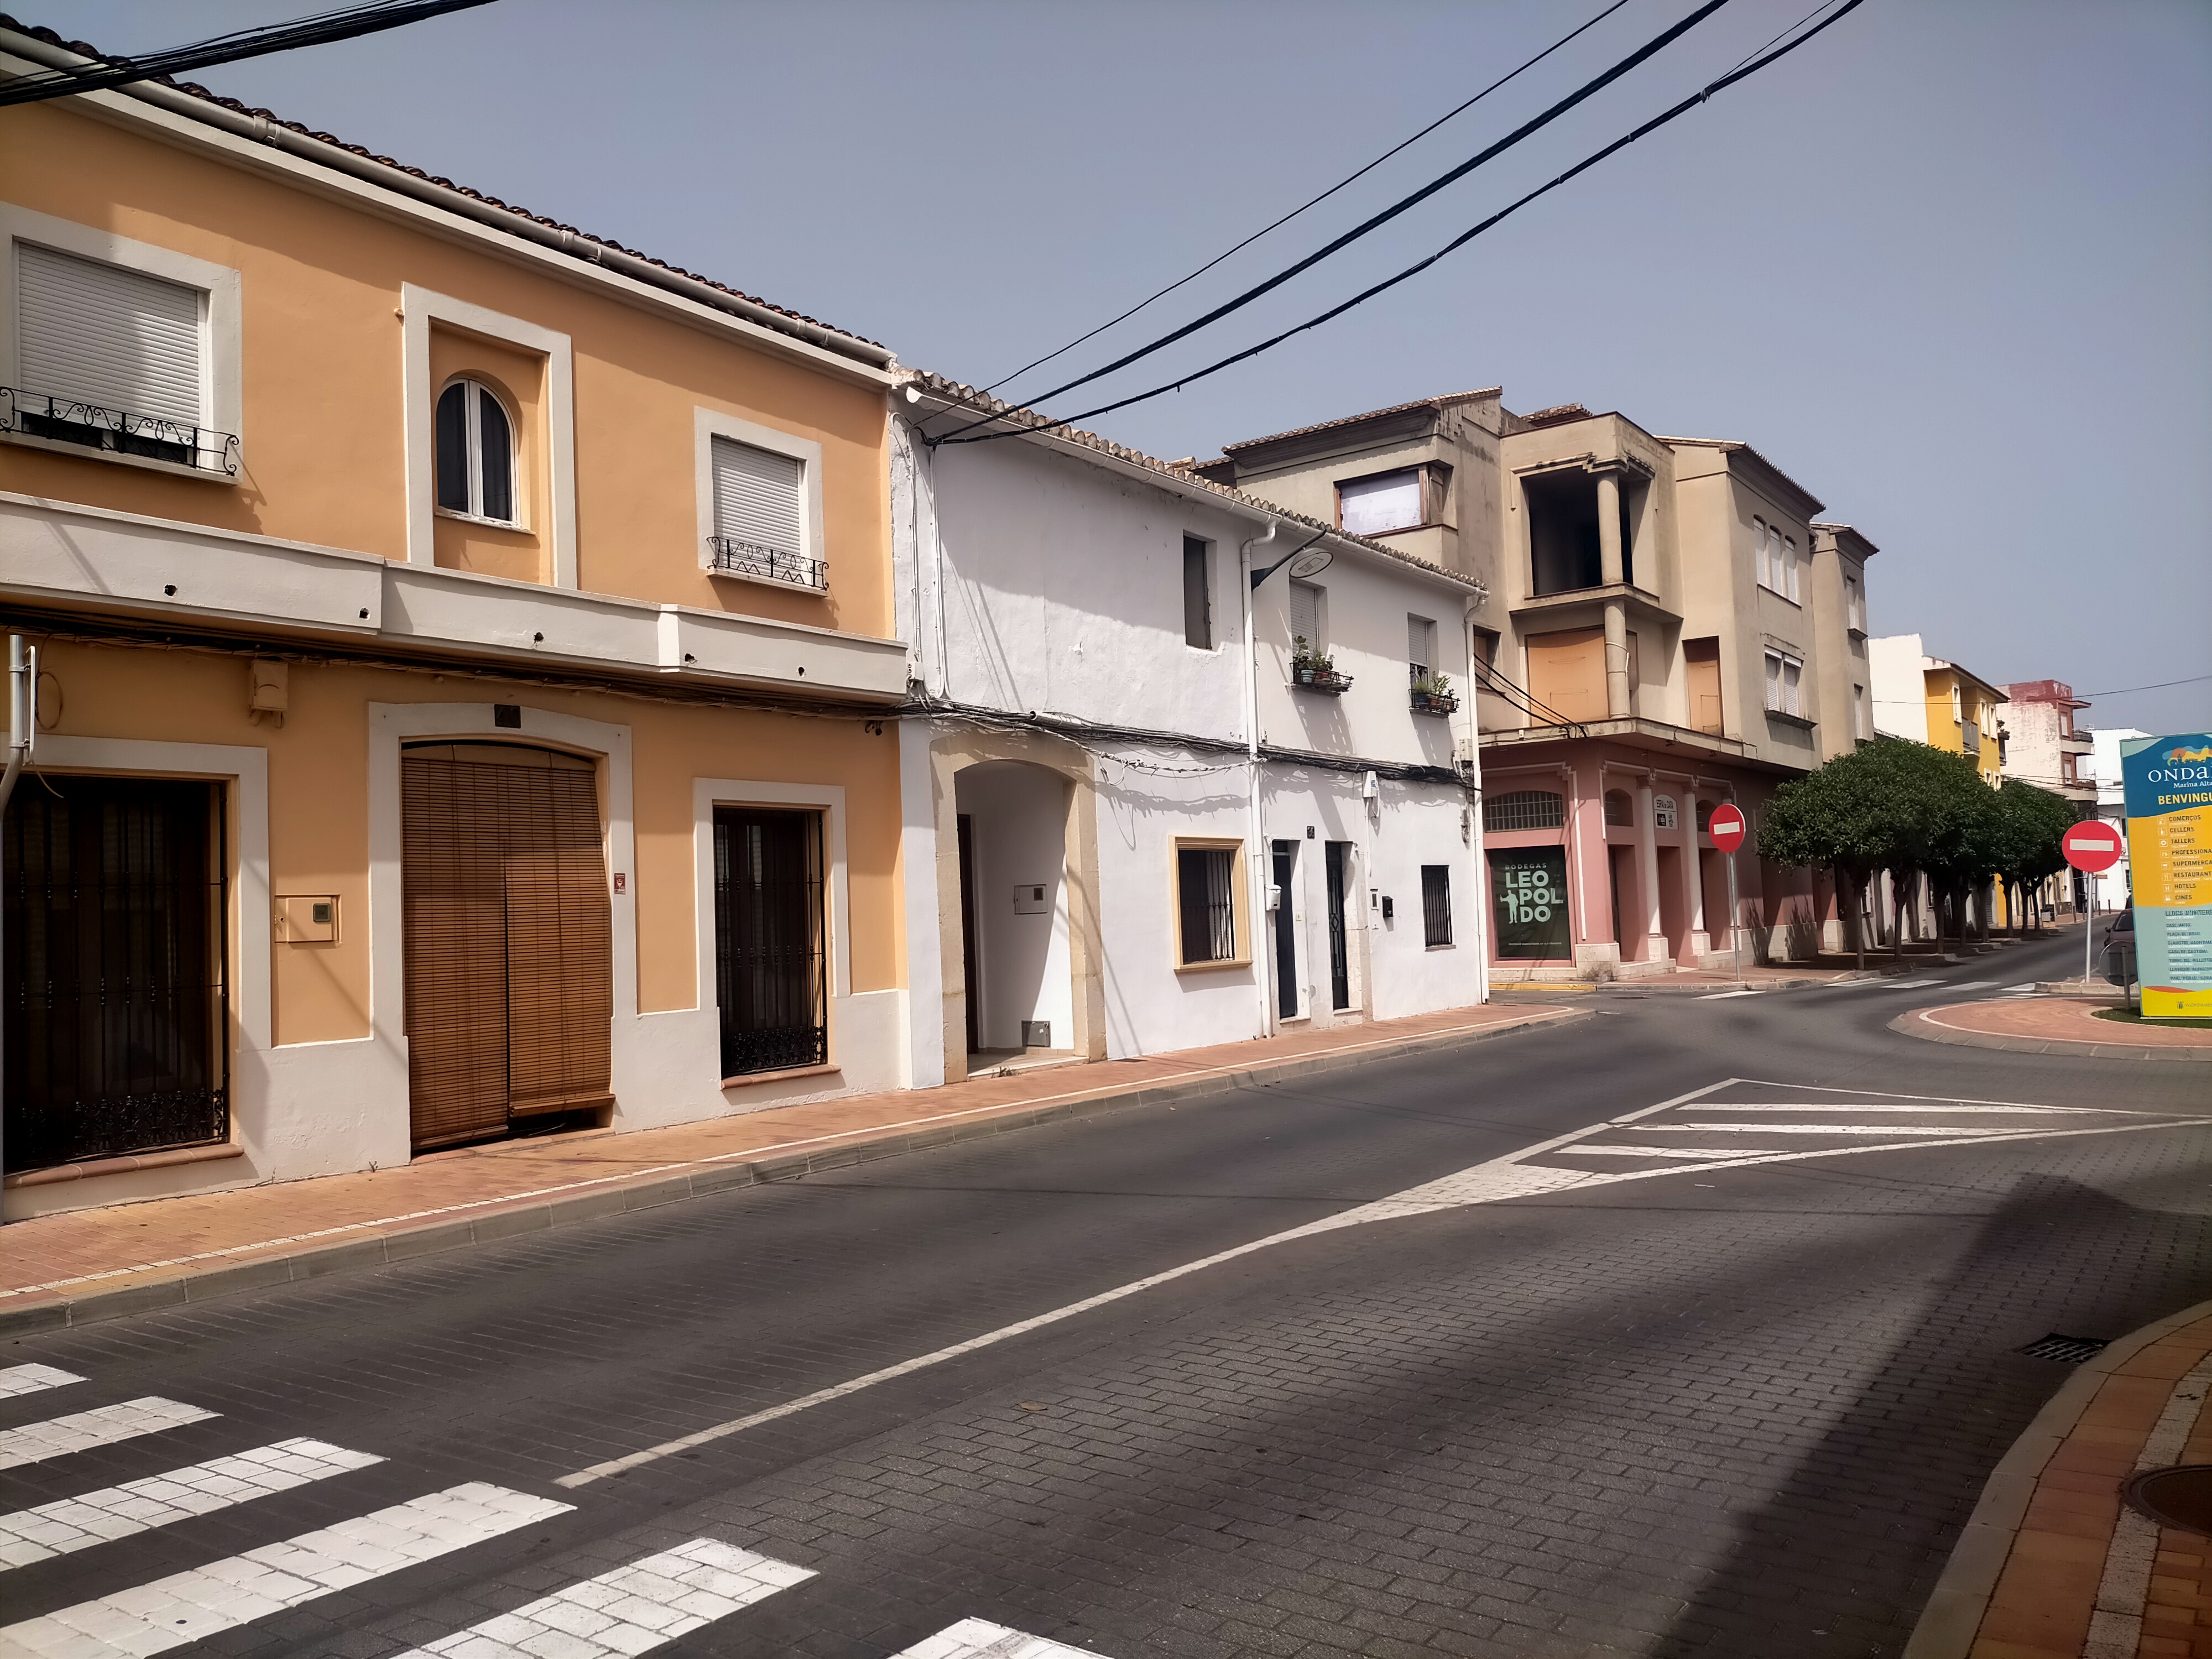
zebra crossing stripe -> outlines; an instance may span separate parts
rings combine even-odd
[[[1103,1659],[1103,1656],[1045,1638],[1031,1636],[978,1619],[967,1619],[907,1649],[893,1659]]]
[[[82,1382],[84,1378],[57,1368],[38,1364],[24,1364],[0,1369],[0,1401],[48,1389]]]
[[[128,1589],[0,1628],[0,1656],[30,1656],[33,1659],[144,1659],[567,1512],[572,1506],[481,1483],[468,1483]]]
[[[0,1470],[15,1468],[213,1418],[219,1414],[178,1401],[149,1396],[0,1431]]]
[[[23,1566],[380,1462],[381,1458],[305,1438],[296,1438],[0,1516],[0,1571]]]
[[[711,1540],[701,1539],[569,1586],[540,1600],[399,1656],[395,1659],[427,1659],[427,1656],[456,1656],[458,1659],[611,1659],[640,1655],[816,1576],[811,1571]]]

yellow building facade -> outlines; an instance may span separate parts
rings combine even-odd
[[[885,718],[907,690],[890,589],[886,420],[896,362],[883,348],[289,125],[169,87],[151,85],[0,111],[0,608],[38,652],[37,742],[6,816],[7,1066],[8,1215],[400,1164],[426,1151],[551,1127],[643,1127],[907,1082],[896,737]],[[65,62],[51,41],[0,31],[10,68]]]

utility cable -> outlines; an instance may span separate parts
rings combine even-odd
[[[404,26],[444,14],[489,3],[491,0],[368,0],[365,3],[282,23],[240,30],[135,58],[112,57],[91,67],[42,70],[20,76],[0,87],[0,107],[96,91],[309,46],[325,44]]]
[[[1863,4],[1865,0],[1846,0],[1838,10],[1797,39],[1707,86],[1474,226],[1432,254],[1311,319],[1247,349],[1164,385],[1078,414],[973,436],[951,434],[931,442],[972,443],[1053,430],[1164,396],[1260,355],[1303,332],[1317,328],[1424,271],[1520,210],[1644,137],[1704,104],[1715,94],[1779,60]],[[957,430],[963,433],[1015,411],[1008,410]]]
[[[1553,122],[1623,76],[1728,3],[1728,0],[1705,0],[1705,3],[1633,52],[1485,149],[1328,242],[1311,254],[1182,326],[1091,372],[1036,396],[1030,402],[1045,401],[1136,362],[1237,311],[1395,219]],[[988,416],[949,434],[948,439],[997,417]]]
[[[1082,336],[1014,371],[972,395],[988,395],[1029,372],[1073,350],[1209,272],[1241,251],[1338,193],[1560,50],[1621,8],[1629,0],[1614,0],[1603,10],[1415,133],[1313,198],[1254,233],[1202,265]]]

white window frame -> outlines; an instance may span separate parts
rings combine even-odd
[[[699,518],[695,554],[700,568],[717,579],[758,585],[821,597],[828,590],[755,574],[715,568],[709,542],[716,532],[713,451],[714,439],[720,437],[796,459],[802,465],[802,557],[822,563],[827,581],[829,570],[823,526],[822,446],[819,442],[783,432],[719,410],[694,405],[695,488]]]
[[[1170,945],[1175,972],[1192,973],[1249,969],[1253,963],[1249,883],[1246,844],[1242,839],[1196,836],[1170,837],[1167,889],[1170,901]],[[1231,857],[1230,906],[1233,951],[1228,958],[1187,960],[1182,953],[1183,915],[1180,854],[1186,850],[1231,853]]]
[[[402,287],[404,422],[409,563],[435,565],[435,404],[444,384],[432,385],[429,350],[434,324],[521,349],[545,358],[544,433],[531,433],[510,407],[518,483],[530,475],[519,459],[525,447],[544,443],[550,520],[550,538],[554,586],[573,590],[578,586],[573,351],[568,335],[406,283]],[[529,532],[529,514],[518,489],[515,521],[482,520],[496,527]]]
[[[70,255],[137,271],[197,290],[202,294],[202,429],[237,436],[241,451],[239,477],[217,471],[15,433],[0,434],[8,442],[82,459],[94,459],[234,487],[244,475],[241,369],[241,277],[237,270],[0,201],[0,385],[20,387],[16,245],[25,241]]]
[[[478,511],[483,498],[483,484],[481,430],[472,398],[465,427],[469,495],[473,506],[466,511],[436,505],[437,516],[523,532],[530,531],[517,452],[524,432],[517,410],[481,375],[464,371],[450,377],[438,388],[434,404],[434,443],[435,404],[457,384],[473,387],[477,398],[489,398],[498,406],[508,423],[508,495],[514,515],[507,520],[488,516]]]
[[[1806,719],[1803,704],[1803,659],[1770,647],[1763,651],[1763,678],[1765,682],[1765,712],[1802,720]],[[1770,675],[1764,672],[1766,664],[1780,665],[1778,671]],[[1792,669],[1798,676],[1794,682],[1790,678]]]
[[[1846,599],[1846,621],[1848,631],[1862,637],[1867,635],[1866,599],[1863,575],[1862,572],[1846,574],[1844,580]]]

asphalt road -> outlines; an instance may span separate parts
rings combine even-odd
[[[0,1367],[47,1366],[80,1379],[0,1399],[0,1653],[331,1653],[770,1655],[887,1659],[970,1619],[1103,1655],[1878,1655],[1897,1653],[1990,1468],[2068,1371],[2018,1350],[2051,1332],[2109,1338],[2212,1294],[2212,1091],[2201,1066],[2033,1056],[1929,1044],[1886,1029],[1899,1012],[2067,972],[2079,938],[1978,957],[1915,988],[1826,988],[1717,1000],[1613,989],[1571,1025],[1176,1109],[1131,1109],[520,1239],[457,1256],[7,1343]],[[975,1625],[927,1654],[1002,1653]],[[302,1437],[356,1455],[257,1449]]]

